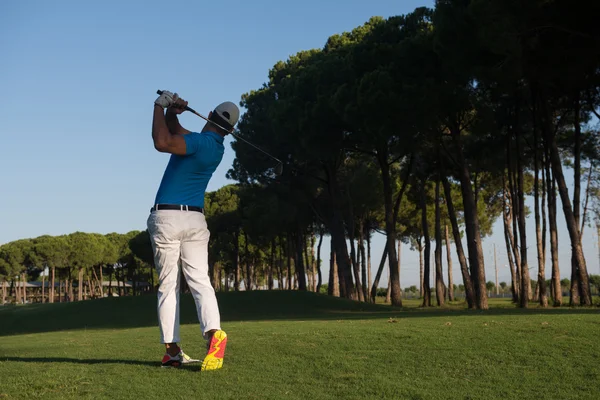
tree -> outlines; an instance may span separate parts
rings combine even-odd
[[[127,262],[128,270],[128,274],[131,278],[133,282],[133,294],[135,295],[137,289],[136,285],[141,274],[145,269],[150,279],[147,279],[153,288],[155,287],[154,271],[155,267],[155,261],[151,241],[148,230],[143,230],[130,238],[127,243],[133,257]]]
[[[476,137],[471,131],[479,117],[475,105],[479,103],[477,82],[474,78],[474,67],[476,63],[471,52],[480,43],[473,43],[472,38],[477,36],[474,30],[476,25],[470,19],[463,3],[459,4],[449,0],[436,2],[436,10],[433,20],[437,32],[434,37],[437,56],[443,61],[439,65],[433,90],[437,95],[438,102],[436,106],[439,110],[438,119],[450,139],[451,145],[446,147],[456,165],[461,186],[470,266],[477,308],[488,309],[485,281],[485,271],[479,217],[477,212],[476,197],[473,191],[473,181],[469,163],[466,157],[466,141]],[[461,24],[456,24],[457,19]]]
[[[68,254],[70,253],[69,244],[65,235],[57,236],[44,235],[37,238],[34,240],[35,251],[38,255],[41,262],[49,268],[50,275],[49,288],[49,302],[53,304],[55,296],[55,284],[56,268],[62,268],[67,266],[68,260]]]
[[[6,280],[10,276],[15,293],[15,303],[24,303],[27,301],[26,292],[26,279],[28,271],[32,271],[35,267],[36,256],[33,250],[33,242],[29,239],[21,239],[0,246],[0,258],[4,261],[1,266],[0,274],[4,275]]]
[[[69,262],[71,267],[75,268],[78,272],[78,291],[77,300],[79,301],[83,300],[83,281],[85,272],[93,267],[100,264],[102,260],[104,251],[103,244],[104,244],[101,240],[102,235],[94,235],[78,231],[68,235],[68,239],[70,243],[70,247]]]
[[[297,53],[285,63],[278,62],[270,72],[270,85],[244,95],[241,104],[249,110],[240,120],[238,127],[240,134],[260,145],[268,144],[268,149],[274,154],[280,154],[280,158],[291,162],[284,177],[289,190],[297,186],[305,187],[316,182],[322,184],[328,199],[327,212],[321,213],[321,218],[328,228],[336,254],[340,287],[343,296],[353,298],[355,294],[352,278],[352,264],[347,250],[342,204],[344,200],[339,174],[346,158],[344,129],[325,100],[330,97],[333,89],[337,87],[337,65],[341,61],[333,57],[325,58],[319,50]],[[269,169],[252,160],[255,156],[248,153],[237,152],[237,146],[233,146],[240,160],[235,164],[230,176],[239,178],[249,182],[254,179],[269,181]],[[315,198],[314,191],[311,191],[310,200]],[[314,92],[317,86],[321,92]]]
[[[7,290],[6,292],[7,278],[11,274],[10,270],[10,266],[7,261],[4,260],[6,259],[0,258],[0,278],[2,281],[2,304],[3,306],[6,302]],[[2,251],[0,246],[0,256]]]

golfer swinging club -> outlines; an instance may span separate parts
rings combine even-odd
[[[208,119],[230,130],[226,131],[207,121],[201,132],[191,132],[183,128],[179,123],[177,115],[183,112],[188,103],[171,92],[165,91],[155,100],[152,129],[153,144],[157,151],[171,154],[147,222],[155,263],[159,277],[158,302],[158,314],[161,342],[166,346],[166,353],[162,360],[162,367],[178,367],[184,364],[201,361],[191,358],[180,349],[179,320],[180,263],[184,275],[195,301],[202,334],[207,341],[207,354],[203,360],[201,370],[214,370],[222,367],[227,338],[220,325],[220,315],[214,289],[209,279],[208,256],[208,243],[210,235],[204,213],[204,197],[207,184],[221,161],[224,153],[224,137],[232,131],[239,118],[239,109],[233,102],[225,102],[219,105],[209,114]]]

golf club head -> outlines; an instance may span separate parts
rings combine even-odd
[[[281,176],[283,172],[283,165],[282,163],[278,163],[275,168],[274,170],[276,175],[279,176]]]

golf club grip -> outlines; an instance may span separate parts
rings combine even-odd
[[[186,106],[186,110],[194,113],[197,114],[197,112],[188,106]],[[157,90],[157,94],[162,95],[163,91],[161,90]]]

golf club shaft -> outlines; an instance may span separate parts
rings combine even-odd
[[[248,141],[231,132],[228,132],[235,138],[242,141],[258,150],[280,163],[283,163],[279,159],[273,156],[264,150]],[[190,107],[186,105],[185,109],[202,118],[208,122],[213,124],[223,130],[229,131],[218,124],[210,120]],[[157,94],[161,95],[162,91],[157,89]]]

